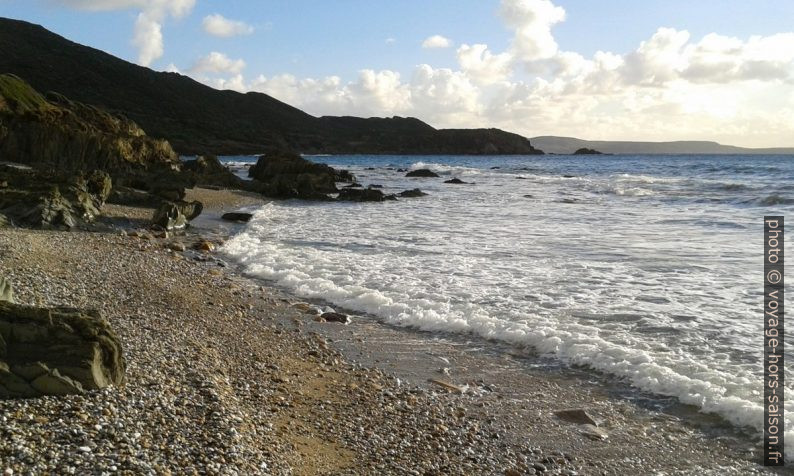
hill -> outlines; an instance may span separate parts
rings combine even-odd
[[[77,44],[34,24],[17,20],[0,18],[0,73],[13,73],[43,92],[54,91],[79,102],[99,106],[135,121],[149,136],[167,139],[178,153],[185,154],[253,154],[286,147],[305,153],[439,154],[540,154],[525,137],[496,129],[438,130],[414,118],[389,118],[315,117],[265,94],[216,90],[180,74],[159,72],[127,62],[96,49]]]
[[[592,141],[569,137],[547,136],[538,136],[530,139],[534,146],[543,150],[547,153],[562,154],[572,154],[581,148],[594,149],[600,152],[610,154],[794,154],[794,148],[745,148],[719,144],[718,142],[704,141],[643,142],[621,141]]]

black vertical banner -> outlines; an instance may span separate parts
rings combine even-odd
[[[784,447],[784,434],[785,430],[784,417],[784,216],[764,216],[764,393],[764,466],[781,466],[785,464]]]

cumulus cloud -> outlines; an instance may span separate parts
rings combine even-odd
[[[138,49],[138,63],[144,66],[148,66],[163,55],[164,49],[162,30],[162,24],[168,17],[181,18],[190,13],[195,5],[195,0],[52,0],[67,7],[93,11],[106,11],[132,9],[140,10],[135,22],[132,44]]]
[[[253,27],[241,21],[230,20],[221,15],[216,13],[205,17],[202,22],[202,26],[205,32],[211,35],[219,37],[229,37],[241,35],[248,35],[254,32],[254,28]]]
[[[440,35],[434,35],[425,39],[422,44],[422,47],[427,49],[446,48],[453,46],[452,40]]]
[[[513,39],[506,51],[494,51],[482,43],[461,44],[456,51],[458,68],[437,68],[423,63],[404,75],[388,70],[362,70],[349,82],[338,77],[300,78],[286,74],[245,80],[241,67],[228,67],[234,62],[224,57],[227,68],[206,69],[229,77],[202,80],[219,88],[264,92],[316,115],[415,116],[437,127],[497,127],[527,135],[569,135],[593,139],[632,140],[708,139],[748,146],[789,145],[794,132],[794,33],[738,38],[710,34],[698,39],[683,30],[663,26],[628,52],[599,51],[589,57],[561,49],[554,38],[553,27],[565,19],[566,12],[548,0],[503,0],[499,13]]]
[[[224,73],[239,74],[245,68],[246,64],[244,60],[240,59],[233,60],[223,53],[217,52],[211,52],[210,54],[197,60],[190,69],[190,73]]]

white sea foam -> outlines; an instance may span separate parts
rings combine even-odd
[[[390,323],[430,331],[460,332],[513,344],[616,375],[647,391],[670,396],[722,416],[736,425],[762,429],[763,414],[758,339],[763,322],[757,316],[760,299],[758,283],[760,236],[755,210],[711,207],[705,217],[703,206],[660,202],[667,194],[687,196],[698,192],[681,188],[692,182],[637,174],[606,174],[565,179],[558,173],[516,180],[514,174],[479,169],[476,187],[444,186],[439,179],[421,182],[431,196],[392,203],[307,205],[294,202],[270,204],[258,211],[245,230],[227,242],[222,251],[242,263],[248,273],[270,280],[302,297],[322,299],[336,306],[371,315]],[[417,183],[394,171],[353,171],[396,190]],[[458,174],[470,167],[419,162],[411,166]],[[794,454],[794,422],[787,417],[787,433],[790,454]],[[581,200],[572,204],[555,203],[560,197]],[[787,415],[794,415],[794,403],[786,403]],[[736,223],[715,233],[714,225]]]

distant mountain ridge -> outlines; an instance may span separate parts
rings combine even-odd
[[[577,150],[583,148],[594,149],[600,152],[610,154],[782,154],[794,154],[794,148],[745,148],[721,144],[710,141],[682,141],[660,142],[608,141],[593,141],[570,137],[550,136],[540,136],[529,139],[533,145],[547,153],[560,154],[572,154]]]
[[[215,90],[188,77],[174,73],[157,72],[125,61],[96,49],[77,44],[34,24],[18,20],[0,18],[0,73],[13,73],[43,93],[53,91],[83,103],[99,106],[132,119],[151,137],[166,138],[180,154],[252,154],[274,149],[290,148],[303,153],[402,154],[539,154],[526,137],[496,129],[436,129],[418,119],[397,117],[389,118],[315,117],[265,94]]]

